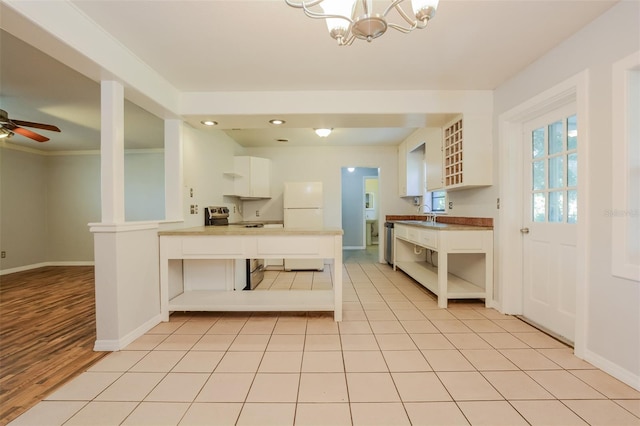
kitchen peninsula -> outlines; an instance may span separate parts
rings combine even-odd
[[[342,229],[336,228],[313,229],[251,228],[231,226],[207,226],[163,231],[159,232],[160,244],[160,288],[162,320],[167,322],[172,311],[333,311],[335,321],[342,321]],[[233,264],[235,260],[252,259],[306,258],[333,259],[332,290],[246,291],[234,289]],[[226,289],[193,289],[190,282],[184,279],[183,264],[184,260],[223,260],[226,265]]]

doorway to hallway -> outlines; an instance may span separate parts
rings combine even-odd
[[[379,219],[380,214],[379,195],[379,169],[366,167],[342,167],[341,174],[342,210],[343,246],[344,250],[363,250],[378,259],[378,246],[381,223]]]

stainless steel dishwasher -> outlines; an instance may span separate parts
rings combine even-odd
[[[384,241],[385,245],[384,259],[389,265],[393,265],[394,251],[393,253],[394,230],[394,222],[385,222],[384,227],[385,225],[385,239]]]

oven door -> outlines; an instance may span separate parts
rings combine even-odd
[[[253,290],[264,278],[264,261],[261,259],[246,259],[246,283],[245,290]]]

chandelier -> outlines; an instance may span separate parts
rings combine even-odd
[[[408,13],[401,7],[405,0],[392,0],[387,6],[382,13],[374,13],[373,8],[373,0],[303,0],[299,2],[292,0],[284,0],[289,6],[302,9],[307,16],[318,19],[326,19],[329,32],[332,38],[336,39],[339,45],[351,45],[356,38],[366,40],[370,42],[374,39],[383,35],[389,27],[406,34],[416,29],[426,28],[428,22],[435,14],[439,0],[406,0],[411,2],[413,15]],[[406,22],[402,25],[396,24],[387,21],[387,16],[393,9]]]

